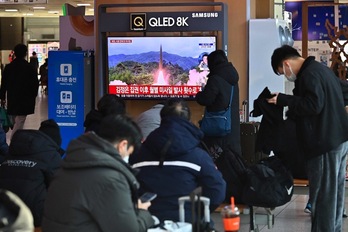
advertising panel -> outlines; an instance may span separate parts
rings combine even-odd
[[[60,127],[62,138],[62,148],[66,149],[67,145],[71,139],[76,138],[84,132],[84,127],[83,127],[85,107],[84,98],[84,87],[85,83],[84,76],[85,72],[84,63],[84,52],[78,51],[70,52],[72,51],[50,51],[49,54],[50,59],[48,64],[49,76],[48,89],[49,87],[48,106],[48,117],[54,119]]]

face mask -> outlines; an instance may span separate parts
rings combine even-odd
[[[125,157],[121,158],[127,163],[129,163],[129,156],[127,156]]]
[[[283,63],[283,69],[284,75],[288,81],[292,82],[296,82],[295,81],[297,78],[295,74],[293,72],[291,67],[289,65],[289,69],[291,73],[290,76],[287,76],[285,71],[285,67]]]

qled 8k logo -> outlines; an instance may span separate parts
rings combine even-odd
[[[71,76],[72,74],[72,65],[70,64],[61,64],[60,67],[60,75],[63,76]]]

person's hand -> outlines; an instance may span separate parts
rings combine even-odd
[[[271,104],[277,104],[277,98],[279,94],[280,93],[272,93],[272,95],[273,97],[267,99],[267,102]]]
[[[151,206],[151,202],[144,202],[144,203],[140,201],[142,200],[138,199],[138,208],[140,209],[149,210],[147,209]]]
[[[2,100],[1,98],[1,107],[4,107],[6,104],[6,100]]]

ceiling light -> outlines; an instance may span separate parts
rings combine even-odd
[[[40,10],[41,9],[45,9],[47,7],[41,6],[34,6],[33,9]]]
[[[91,6],[91,4],[89,3],[78,3],[77,6]]]
[[[35,14],[31,13],[23,13],[24,16],[33,16]]]
[[[18,9],[5,9],[6,12],[18,12]]]
[[[59,11],[48,11],[49,14],[59,14]]]

